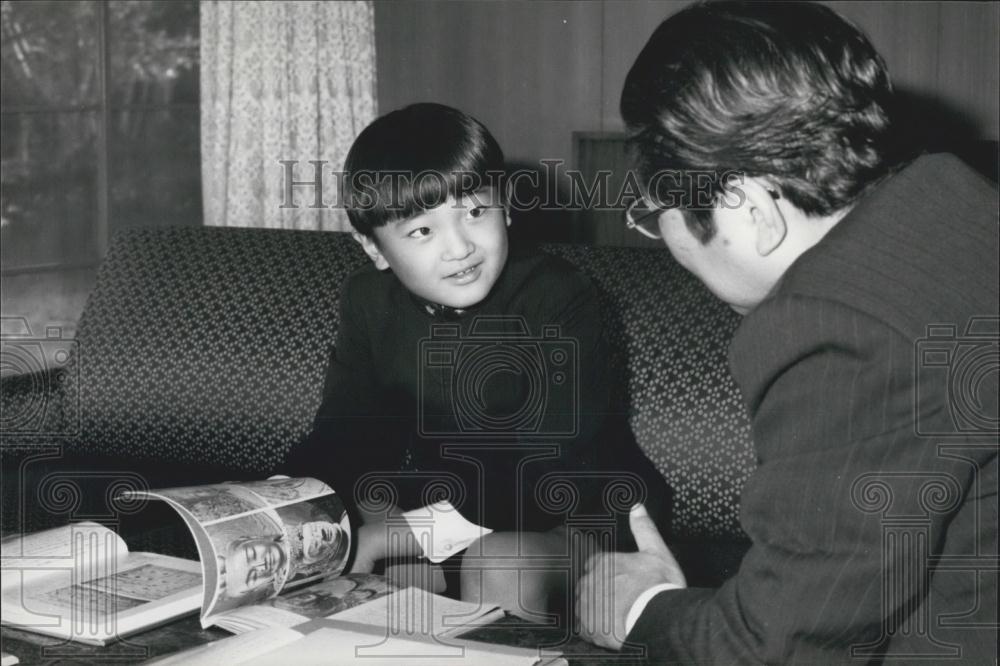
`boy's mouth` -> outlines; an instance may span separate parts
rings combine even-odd
[[[466,284],[474,281],[479,277],[480,271],[481,261],[460,271],[450,274],[445,278],[459,284]]]

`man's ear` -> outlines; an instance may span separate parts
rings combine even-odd
[[[752,219],[756,236],[756,250],[760,256],[767,256],[780,247],[787,235],[788,230],[785,218],[777,204],[775,195],[768,185],[756,179],[748,178],[741,186],[746,199],[744,204],[747,208]]]
[[[355,231],[351,233],[354,240],[360,244],[366,253],[371,259],[378,270],[385,270],[389,268],[389,264],[381,252],[374,237],[370,237]]]

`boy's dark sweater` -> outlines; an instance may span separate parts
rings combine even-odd
[[[512,251],[502,273],[485,301],[461,313],[448,310],[434,312],[410,293],[391,272],[369,266],[352,274],[341,289],[340,326],[328,366],[323,399],[311,435],[291,452],[284,472],[323,478],[344,497],[353,514],[361,499],[387,499],[407,511],[443,498],[441,490],[468,520],[498,530],[538,531],[563,523],[567,516],[566,491],[578,497],[573,514],[611,517],[606,494],[617,481],[641,475],[643,485],[662,485],[662,479],[638,450],[619,404],[623,392],[610,373],[597,294],[591,282],[565,261],[542,253]],[[517,433],[499,424],[511,422],[510,415],[525,405],[536,405],[545,400],[542,410],[529,409]],[[450,378],[456,375],[473,380],[458,390],[469,401],[457,402]],[[567,435],[565,412],[576,405],[576,435]],[[538,373],[488,370],[518,367],[518,361],[542,370]],[[452,327],[453,342],[429,344],[442,336],[441,326]],[[543,327],[558,327],[558,337],[544,337]],[[456,409],[465,411],[464,425],[455,421]],[[559,350],[570,354],[567,362],[560,363]],[[656,498],[662,497],[662,488],[649,488]]]

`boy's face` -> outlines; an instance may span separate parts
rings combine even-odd
[[[475,305],[487,296],[504,267],[508,252],[507,228],[510,220],[495,191],[488,189],[463,197],[458,202],[450,197],[446,203],[414,217],[374,229],[375,240],[359,235],[355,236],[379,269],[390,268],[407,289],[419,297],[433,303],[461,309]]]

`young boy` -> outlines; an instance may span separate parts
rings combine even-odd
[[[555,257],[508,248],[510,218],[500,177],[504,166],[501,149],[483,125],[458,110],[435,104],[416,104],[377,119],[358,136],[345,162],[346,198],[354,236],[374,264],[352,274],[342,288],[339,331],[313,433],[292,453],[287,472],[326,479],[344,498],[360,527],[353,571],[371,571],[377,561],[422,552],[437,562],[476,544],[462,561],[461,594],[464,599],[497,603],[526,615],[566,606],[569,559],[577,557],[564,526],[568,515],[589,516],[596,530],[609,532],[603,547],[614,545],[614,516],[647,494],[647,505],[665,496],[662,479],[638,450],[616,401],[620,395],[608,370],[597,295],[588,279]],[[622,506],[610,507],[608,498],[624,479],[635,495]],[[536,556],[560,558],[546,571]]]

